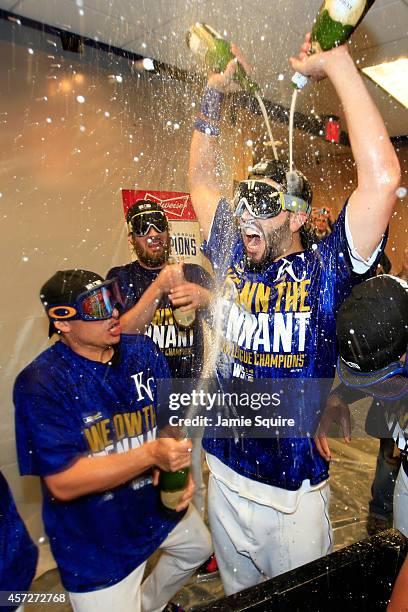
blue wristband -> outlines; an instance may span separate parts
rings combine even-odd
[[[212,136],[219,136],[220,132],[220,128],[216,126],[212,125],[207,121],[201,117],[197,117],[195,121],[194,128],[198,131],[207,135]]]
[[[221,118],[221,105],[224,98],[224,94],[217,90],[206,86],[203,95],[201,103],[201,107],[200,111],[203,116],[211,120],[219,121]]]

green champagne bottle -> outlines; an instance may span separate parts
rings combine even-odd
[[[187,484],[189,472],[189,467],[173,472],[169,472],[161,471],[159,479],[160,495],[163,505],[169,509],[175,510],[179,503]]]
[[[182,329],[187,329],[191,327],[194,323],[196,318],[196,312],[194,307],[187,311],[182,311],[181,307],[173,308],[173,317],[178,327]],[[167,261],[167,265],[171,265],[179,263],[174,257],[170,256]],[[185,282],[185,278],[182,278],[183,282]]]
[[[230,48],[230,43],[226,40],[216,31],[207,24],[199,23],[195,23],[190,29],[186,36],[187,44],[191,51],[201,59],[211,72],[220,72],[224,71],[229,62],[235,57]],[[238,61],[238,65],[233,77],[235,81],[239,83],[243,89],[254,95],[261,90],[259,86],[248,77],[242,65]]]
[[[315,20],[311,34],[311,53],[329,50],[342,44],[347,41],[373,4],[375,0],[324,0]],[[292,78],[292,84],[300,90],[307,84],[308,80],[304,75],[297,73]]]

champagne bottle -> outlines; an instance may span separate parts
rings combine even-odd
[[[367,12],[373,4],[375,0],[324,0],[315,20],[311,34],[311,53],[314,53],[329,50],[342,44],[348,40]],[[298,72],[292,77],[292,84],[300,90],[308,83],[308,78]]]
[[[211,72],[220,72],[224,71],[229,62],[235,58],[230,48],[230,43],[226,40],[216,31],[207,24],[199,23],[195,23],[190,29],[186,36],[187,44],[192,52],[200,58],[206,65]],[[245,90],[254,95],[260,90],[259,86],[249,78],[242,65],[238,62],[238,65],[233,77],[241,86]]]
[[[177,308],[173,308],[173,317],[178,327],[185,329],[190,327],[195,323],[196,314],[194,307],[187,311],[182,311],[180,306]],[[168,257],[168,265],[172,265],[177,263],[173,257]],[[183,277],[182,282],[186,281]]]
[[[189,471],[189,467],[173,472],[169,472],[161,471],[159,479],[160,495],[163,504],[167,509],[175,510],[179,503],[187,485]]]

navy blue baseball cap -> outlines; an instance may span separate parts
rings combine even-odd
[[[408,356],[401,359],[408,351],[408,284],[401,279],[390,275],[378,275],[354,287],[350,295],[341,306],[337,319],[337,335],[339,348],[338,371],[340,378],[346,385],[358,388],[381,399],[397,399],[408,393]]]

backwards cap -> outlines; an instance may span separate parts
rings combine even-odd
[[[347,385],[361,387],[370,392],[370,385],[375,385],[380,392],[381,379],[387,374],[392,375],[396,363],[407,350],[408,344],[408,284],[396,277],[389,275],[379,275],[354,287],[350,295],[341,306],[337,319],[337,334],[340,354],[339,363],[339,376]],[[408,378],[401,376],[389,379],[389,384],[394,383],[408,392]],[[375,387],[371,390],[375,395]]]
[[[51,307],[56,305],[67,306],[73,305],[80,294],[90,290],[104,282],[104,279],[99,275],[93,272],[81,269],[75,269],[71,270],[57,271],[42,287],[40,291],[40,299],[45,309],[50,321],[48,338],[56,331],[53,322],[52,317],[49,316],[48,312]]]

